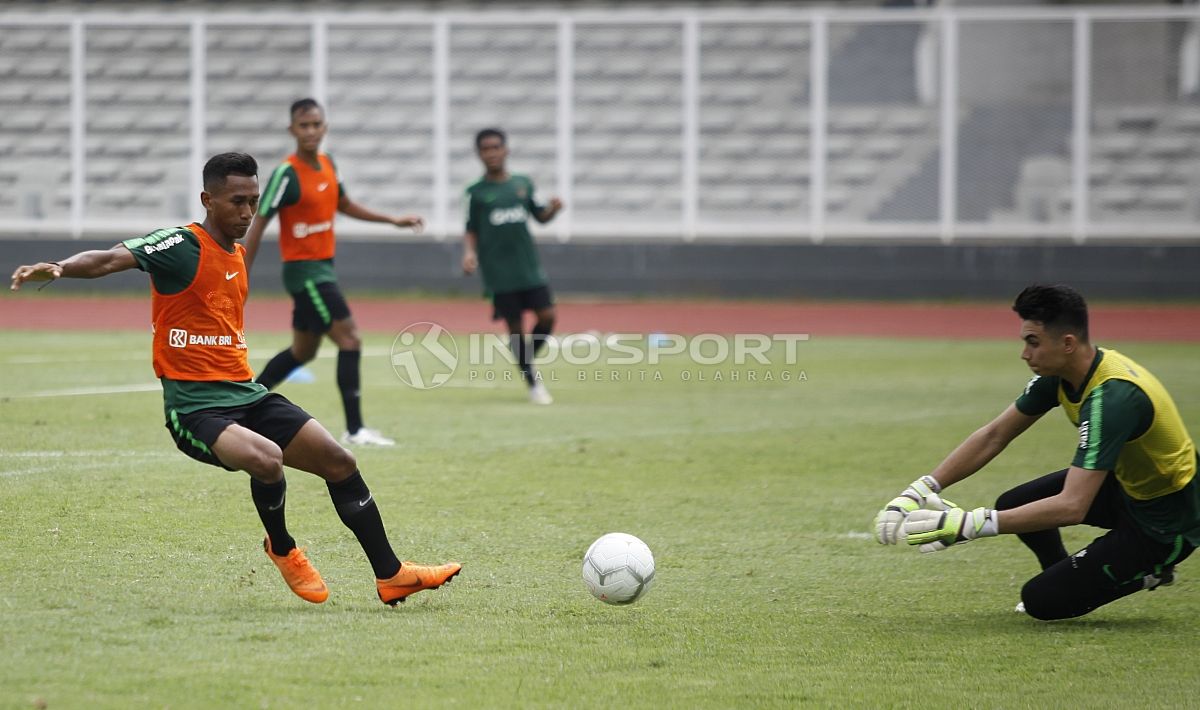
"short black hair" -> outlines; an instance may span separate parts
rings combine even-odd
[[[494,128],[484,128],[477,133],[475,139],[475,145],[477,149],[479,149],[483,140],[490,137],[495,137],[500,139],[502,145],[507,145],[507,136],[501,129],[492,127]]]
[[[1039,322],[1048,330],[1061,334],[1069,332],[1075,334],[1082,342],[1089,342],[1087,305],[1082,295],[1070,286],[1062,285],[1031,285],[1023,290],[1017,297],[1012,308],[1023,320]]]
[[[310,97],[305,97],[293,102],[289,111],[289,120],[294,119],[297,113],[302,111],[306,111],[314,108],[323,111],[322,106],[314,99]]]
[[[257,177],[258,166],[256,160],[251,156],[245,153],[235,152],[228,152],[215,155],[205,164],[203,171],[203,182],[204,188],[209,194],[224,186],[226,178],[230,175]]]

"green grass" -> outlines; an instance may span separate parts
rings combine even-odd
[[[1200,568],[1186,563],[1174,588],[1132,596],[1079,620],[1045,625],[1011,611],[1023,582],[1037,570],[1033,557],[1010,535],[931,555],[877,546],[867,535],[876,509],[1012,400],[1028,378],[1015,342],[908,341],[819,338],[801,345],[797,366],[760,366],[756,383],[734,366],[699,368],[676,358],[640,377],[578,381],[579,367],[561,363],[548,370],[555,406],[534,408],[515,383],[415,391],[398,382],[384,355],[364,359],[367,422],[402,440],[400,448],[357,452],[400,555],[423,561],[461,560],[465,571],[453,584],[390,610],[376,600],[369,567],[316,477],[290,471],[288,523],[332,588],[330,602],[316,607],[291,596],[259,548],[261,533],[244,476],[195,463],[176,451],[164,427],[158,391],[34,397],[72,388],[153,384],[144,334],[5,333],[0,342],[0,639],[0,707],[445,707],[1180,707],[1193,705],[1200,689],[1194,658],[1200,630]],[[591,599],[579,577],[581,554],[595,537],[610,530],[634,533],[650,544],[659,565],[654,589],[632,607],[609,607]],[[990,468],[953,489],[956,502],[983,506],[1009,486],[1067,464],[1075,436],[1056,411],[1009,448]],[[1200,359],[1195,345],[1132,344],[1122,348],[1166,382],[1193,428],[1200,422]],[[281,389],[338,434],[342,423],[331,358],[312,365],[318,382]],[[287,338],[279,335],[254,338],[256,366]],[[1096,532],[1081,527],[1067,531],[1068,545],[1083,546]],[[367,347],[386,348],[393,335],[372,334]],[[781,382],[783,369],[807,379]]]

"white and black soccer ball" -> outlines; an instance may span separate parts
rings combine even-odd
[[[655,564],[653,556],[647,545],[637,537],[623,533],[608,533],[597,539],[588,549],[584,557],[582,571],[583,580],[591,593],[598,599],[608,604],[621,605],[631,604],[643,596],[651,587],[655,573]]]

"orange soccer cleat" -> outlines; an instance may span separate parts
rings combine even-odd
[[[278,569],[291,590],[302,599],[314,603],[322,603],[329,597],[329,591],[318,571],[314,568],[305,555],[303,549],[298,547],[293,549],[285,556],[279,556],[274,554],[271,549],[269,537],[264,539],[265,552]]]
[[[382,602],[393,606],[400,602],[404,602],[408,596],[420,591],[437,588],[453,579],[461,570],[461,563],[449,563],[435,566],[421,565],[405,561],[396,575],[386,580],[376,579],[378,595]]]

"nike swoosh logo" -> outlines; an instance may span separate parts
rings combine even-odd
[[[226,272],[225,275],[226,280],[231,280],[241,272],[234,272],[232,273]]]
[[[392,583],[387,586],[393,587],[406,588],[411,588],[426,587],[425,583],[419,579],[413,582],[397,583]]]
[[[327,183],[322,183],[317,187],[318,191],[323,191],[327,188],[329,183],[325,182]]]
[[[268,506],[268,511],[274,511],[278,510],[283,507],[286,497],[286,492],[281,497],[279,503],[274,506]]]
[[[370,502],[371,502],[373,494],[369,494],[367,498],[363,500],[358,502],[359,508],[363,507]]]

